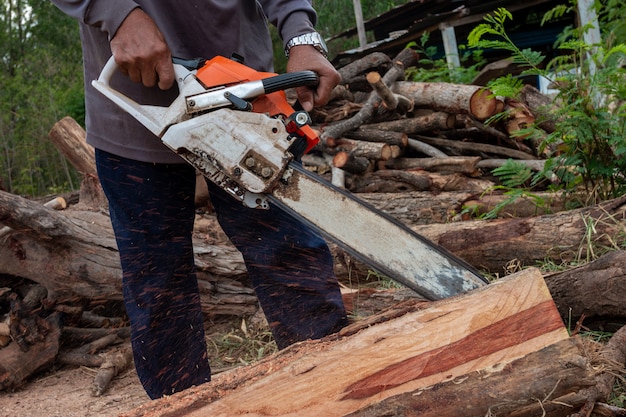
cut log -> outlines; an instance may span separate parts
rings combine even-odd
[[[552,417],[566,417],[573,407],[580,407],[581,401],[573,402],[564,397],[573,392],[584,390],[595,383],[592,367],[584,354],[584,348],[578,339],[566,339],[509,363],[467,374],[455,379],[395,396],[348,415],[350,417],[407,416],[434,417],[481,416],[510,416],[512,412],[518,417],[534,417],[544,415]]]
[[[324,144],[330,138],[337,138],[342,137],[345,133],[358,127],[366,123],[369,123],[381,101],[379,97],[375,94],[371,94],[357,114],[350,118],[325,127],[320,138]],[[390,84],[400,79],[404,79],[404,68],[401,64],[396,62],[387,72],[382,79],[386,84]]]
[[[340,138],[338,139],[329,139],[327,142],[327,146],[335,148],[336,150],[350,153],[358,157],[363,157],[374,161],[381,160],[387,160],[391,158],[392,152],[390,145],[382,142],[377,142],[363,141],[344,138]]]
[[[520,196],[515,198],[501,194],[495,194],[486,193],[463,203],[463,211],[470,216],[477,217],[493,211],[493,217],[504,218],[524,218],[557,213],[565,210],[565,197],[560,197],[552,193],[538,193],[532,195],[533,198]]]
[[[389,68],[392,64],[391,60],[388,55],[380,52],[376,52],[369,54],[364,57],[344,66],[338,70],[342,78],[342,84],[349,84],[355,77],[375,70],[379,70],[382,68]]]
[[[558,108],[554,103],[553,99],[543,94],[536,88],[529,84],[525,84],[521,92],[521,99],[528,107],[535,116],[540,127],[547,132],[550,133],[554,131],[556,127],[556,123],[554,115],[557,114]]]
[[[404,148],[408,146],[408,138],[407,134],[400,132],[378,130],[358,129],[359,130],[347,132],[345,136],[348,138],[358,140],[374,142],[382,142],[391,145],[395,145]]]
[[[564,320],[577,320],[582,317],[587,321],[597,321],[603,319],[626,318],[626,303],[624,303],[624,294],[626,294],[626,251],[619,250],[610,252],[596,260],[576,268],[561,272],[547,275],[545,279],[561,315]]]
[[[508,115],[508,120],[505,121],[505,130],[509,136],[519,141],[526,139],[531,135],[523,130],[532,127],[535,123],[535,118],[528,107],[524,103],[514,100],[508,100],[504,109]]]
[[[0,391],[15,389],[24,383],[30,375],[36,372],[44,369],[53,365],[57,354],[59,350],[61,330],[60,325],[60,318],[58,313],[54,313],[45,320],[47,324],[47,333],[42,341],[29,346],[28,350],[22,351],[17,343],[12,343],[0,350]]]
[[[499,273],[506,270],[507,266],[513,259],[525,266],[532,266],[538,261],[552,261],[559,264],[576,260],[594,260],[594,247],[615,247],[615,236],[623,233],[626,214],[626,196],[594,206],[548,215],[526,218],[501,219],[486,221],[470,221],[455,223],[426,225],[414,227],[415,231],[446,248],[476,267]],[[588,228],[593,224],[593,234]]]
[[[467,142],[431,137],[420,135],[415,135],[414,138],[434,146],[448,148],[457,149],[463,151],[469,151],[473,154],[482,153],[497,155],[508,158],[524,160],[533,160],[537,159],[534,155],[515,149],[506,148],[501,146],[479,143]]]
[[[383,170],[354,178],[350,183],[349,189],[353,192],[380,193],[394,193],[412,191],[426,191],[432,189],[432,184],[428,176],[416,175],[405,171],[397,170]]]
[[[430,157],[443,158],[447,158],[449,155],[437,148],[428,144],[412,138],[408,140],[410,149],[411,149]]]
[[[427,108],[454,114],[461,113],[468,114],[478,120],[485,120],[497,113],[497,100],[489,90],[483,87],[479,86],[445,83],[430,83],[420,82],[398,81],[392,86],[392,90],[396,93],[413,100],[415,107]]]
[[[452,129],[455,125],[455,117],[451,114],[443,112],[434,112],[430,114],[390,121],[369,124],[359,127],[358,130],[376,130],[402,132],[410,135],[418,133]]]
[[[423,169],[431,171],[446,172],[455,172],[464,173],[470,175],[477,175],[477,170],[476,165],[482,159],[479,157],[454,157],[436,158],[401,158],[389,160],[384,162],[384,167],[388,169]]]
[[[380,100],[376,94],[369,94],[362,107],[357,114],[347,119],[324,128],[320,138],[325,143],[328,138],[336,138],[341,137],[347,132],[365,123],[369,122],[379,106]],[[395,81],[404,79],[405,74],[404,69],[415,65],[419,55],[413,50],[409,48],[405,48],[394,58],[393,63],[381,80],[387,85],[392,85]]]
[[[12,228],[0,247],[0,273],[28,279],[41,284],[48,290],[50,299],[60,303],[76,297],[92,300],[121,300],[121,272],[116,243],[108,216],[100,212],[73,210],[66,210],[61,213],[47,208],[29,200],[4,192],[0,192],[0,221]],[[252,290],[237,282],[246,277],[246,269],[240,253],[232,246],[210,245],[197,236],[193,239],[204,313],[211,315],[238,312],[242,315],[253,313],[257,308],[257,302]]]
[[[92,394],[95,396],[101,396],[108,388],[112,379],[119,374],[131,366],[133,360],[132,357],[132,351],[129,345],[117,352],[107,354],[103,363],[99,368],[98,372],[94,378],[92,389]]]
[[[494,185],[493,182],[479,178],[471,178],[465,175],[456,173],[446,174],[435,173],[422,170],[382,170],[351,178],[348,188],[352,193],[359,193],[359,198],[364,193],[377,193],[399,192],[398,187],[392,187],[396,191],[386,191],[382,188],[371,186],[379,180],[393,181],[410,185],[404,192],[413,191],[431,191],[437,193],[444,191],[454,191],[481,194]],[[413,210],[418,206],[420,198],[415,194],[411,194],[412,200],[404,197],[384,195],[380,197],[396,200],[398,205],[404,204],[405,212],[410,206]],[[458,201],[447,208],[452,212],[462,202]],[[438,197],[431,194],[430,199],[434,207]],[[483,199],[476,201],[477,206]],[[363,196],[367,199],[374,196]]]
[[[335,167],[343,170],[350,173],[357,174],[363,174],[370,170],[371,164],[368,158],[355,155],[355,154],[343,151],[340,151],[333,157],[332,164]]]
[[[84,174],[96,175],[96,168],[94,150],[91,146],[87,144],[85,139],[86,135],[84,130],[75,120],[70,117],[65,117],[56,123],[49,132],[49,139],[62,153],[78,171]]]
[[[413,405],[420,398],[420,410],[436,410],[444,406],[458,411],[467,407],[467,392],[482,392],[483,384],[491,382],[494,395],[475,402],[477,410],[469,415],[486,415],[490,409],[506,401],[529,400],[529,393],[548,393],[556,388],[558,395],[593,384],[593,372],[589,364],[569,338],[540,273],[531,269],[466,295],[435,303],[420,311],[411,311],[410,303],[402,315],[383,313],[367,323],[357,324],[326,340],[300,343],[254,365],[219,375],[212,382],[149,404],[125,415],[129,417],[187,416],[306,416],[412,415],[394,411],[407,400]],[[449,404],[440,405],[440,399],[427,393],[441,392],[441,384],[447,384]],[[548,376],[559,368],[554,380],[536,381],[527,387],[533,372]],[[438,416],[467,415],[435,412]]]

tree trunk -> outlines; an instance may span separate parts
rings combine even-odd
[[[462,296],[430,304],[426,309],[415,311],[415,304],[408,303],[402,313],[397,305],[395,311],[387,312],[323,340],[300,343],[254,365],[219,375],[212,382],[149,404],[125,415],[127,417],[192,416],[349,416],[414,415],[408,409],[418,405],[418,415],[448,416],[469,415],[486,415],[493,407],[516,406],[552,395],[558,397],[594,384],[593,370],[574,340],[570,340],[539,272],[531,269]],[[561,408],[571,410],[561,403]]]
[[[85,131],[75,120],[70,117],[65,117],[56,123],[49,132],[49,139],[62,153],[78,171],[84,174],[96,175],[96,169],[94,151],[93,147],[87,144],[85,140]]]
[[[623,299],[626,292],[626,251],[619,250],[610,252],[596,260],[579,267],[562,272],[550,274],[545,277],[548,286],[563,319],[568,321],[586,317],[594,321],[605,319],[626,318],[626,304]],[[603,327],[607,330],[613,331],[616,329],[609,329],[605,323]]]
[[[108,216],[92,211],[69,210],[57,212],[26,199],[0,191],[0,221],[13,229],[4,237],[4,244],[0,245],[0,273],[28,279],[41,284],[48,289],[50,299],[61,303],[68,299],[78,297],[90,300],[120,300],[122,296],[121,289],[121,272],[117,247]],[[194,239],[196,258],[203,310],[208,315],[230,314],[245,315],[254,313],[257,309],[256,298],[253,291],[240,282],[246,275],[246,270],[240,253],[232,246],[217,246],[205,243],[198,235]]]
[[[595,258],[594,250],[602,246],[615,248],[614,238],[623,232],[624,224],[622,220],[626,215],[626,196],[596,206],[529,218],[515,218],[484,221],[480,220],[455,223],[426,225],[415,227],[414,230],[449,250],[476,267],[499,273],[504,272],[512,261],[529,266],[535,265],[538,260],[553,261],[559,264],[579,259],[583,260],[591,260]]]

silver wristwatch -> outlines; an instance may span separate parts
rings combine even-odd
[[[324,40],[320,34],[315,32],[308,33],[293,37],[287,43],[285,49],[285,54],[288,58],[290,49],[294,46],[301,45],[311,45],[315,47],[324,57],[328,57],[328,50],[324,41]]]

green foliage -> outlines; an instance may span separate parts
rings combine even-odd
[[[47,134],[55,122],[68,114],[80,121],[84,120],[84,102],[82,90],[82,62],[77,23],[65,16],[47,0],[5,0],[0,5],[0,39],[4,48],[0,53],[0,161],[0,181],[8,191],[21,194],[36,195],[46,194],[51,189],[68,188],[78,184],[78,175],[67,168],[67,164],[47,139]]]
[[[609,45],[626,43],[626,21],[624,17],[626,14],[626,3],[622,0],[603,0],[602,3],[603,7],[599,11],[598,15],[605,39]]]
[[[561,188],[570,191],[578,191],[582,186],[589,196],[589,204],[626,193],[626,143],[625,139],[626,89],[624,85],[626,74],[622,64],[626,61],[626,45],[620,44],[610,47],[602,45],[589,45],[584,40],[584,34],[590,27],[569,28],[561,35],[556,45],[560,55],[546,63],[544,56],[537,52],[518,48],[507,35],[505,23],[513,17],[507,10],[500,8],[474,29],[469,36],[468,42],[471,47],[482,48],[496,48],[510,52],[514,61],[526,69],[524,73],[544,76],[557,86],[556,105],[552,117],[557,121],[556,130],[547,136],[542,145],[541,151],[554,150],[541,175],[546,176],[554,174],[559,178]],[[492,83],[490,87],[498,91],[497,95],[514,96],[516,87],[510,76]],[[547,13],[544,20],[548,21],[576,10],[575,3],[556,7]]]
[[[431,33],[425,32],[421,37],[419,42],[410,42],[407,47],[412,48],[418,51],[420,55],[419,66],[407,69],[406,74],[407,79],[416,81],[427,82],[449,82],[467,84],[471,82],[478,73],[480,68],[484,63],[481,51],[476,49],[472,50],[467,49],[465,45],[459,45],[458,48],[460,54],[459,58],[462,64],[460,67],[450,67],[445,58],[437,58],[438,51],[436,46],[428,45]]]
[[[522,80],[510,74],[505,75],[507,76],[497,78],[489,81],[487,84],[487,88],[492,92],[494,96],[499,97],[513,98],[518,97],[524,85]]]
[[[543,198],[532,192],[532,186],[539,180],[540,176],[535,175],[529,167],[521,162],[510,159],[500,167],[493,170],[492,172],[499,180],[501,185],[497,185],[489,188],[485,193],[489,193],[495,191],[502,191],[506,198],[499,203],[491,210],[479,216],[479,218],[486,219],[492,219],[497,217],[499,212],[507,206],[520,198],[531,199],[537,208],[543,207],[547,204]]]
[[[513,62],[527,68],[527,74],[531,71],[539,71],[539,66],[545,58],[541,53],[528,49],[519,49],[508,36],[505,26],[507,20],[512,20],[512,16],[510,12],[503,8],[498,8],[493,15],[487,15],[484,19],[486,23],[482,23],[473,29],[468,36],[468,47],[486,50],[487,49],[498,49],[510,52]]]

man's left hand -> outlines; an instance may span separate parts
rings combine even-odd
[[[341,81],[341,77],[330,62],[314,47],[310,45],[298,45],[292,47],[289,52],[289,57],[287,65],[287,72],[292,72],[308,70],[312,71],[318,74],[319,78],[319,83],[316,88],[302,87],[295,88],[300,103],[305,111],[310,111],[315,107],[324,105],[329,101],[332,90]]]

